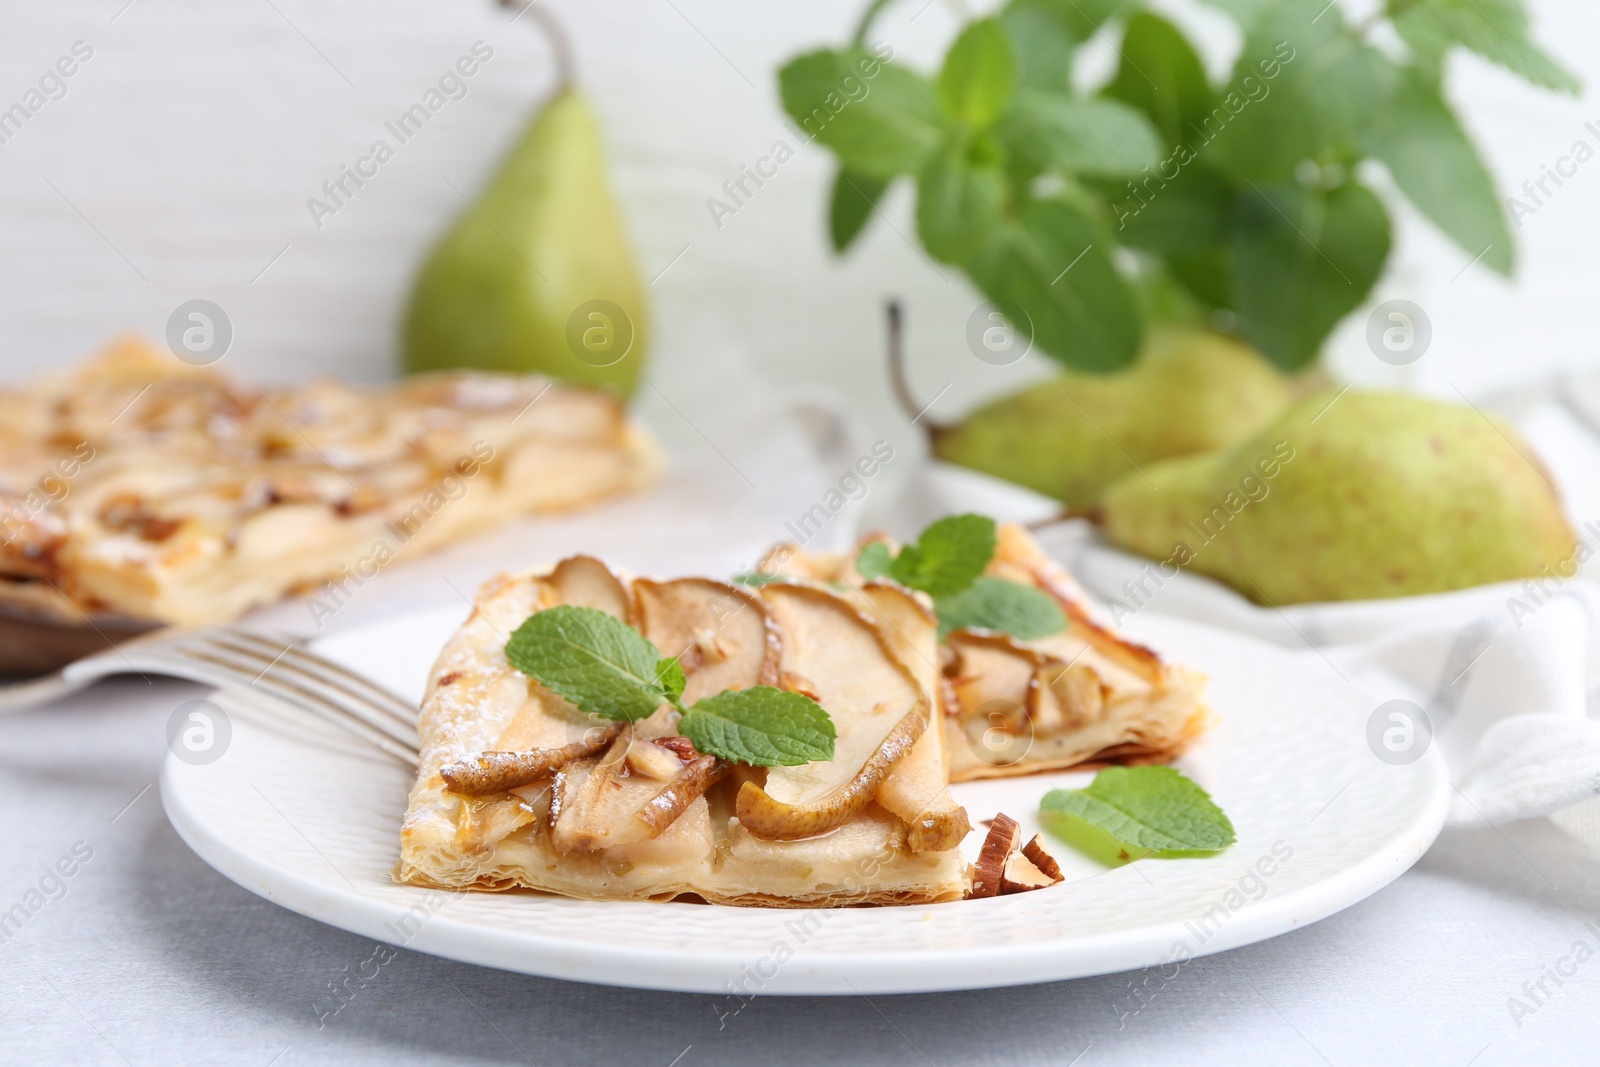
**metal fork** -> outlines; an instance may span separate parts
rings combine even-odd
[[[307,711],[413,767],[420,761],[416,730],[418,709],[385,689],[335,663],[306,650],[293,640],[229,626],[194,630],[166,630],[130,641],[73,663],[53,675],[0,688],[0,714],[24,710],[78,690],[112,674],[153,673],[207,684],[260,691]]]

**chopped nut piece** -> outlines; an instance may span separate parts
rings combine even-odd
[[[1057,882],[1062,880],[1063,876],[1058,863],[1043,847],[1042,835],[1035,834],[1022,848],[1021,852],[1037,869]]]
[[[968,898],[992,897],[999,893],[1008,857],[1016,850],[1020,837],[1020,828],[1016,821],[1001,813],[996,815],[981,850],[978,861],[974,868],[972,885]]]
[[[1001,894],[1010,894],[1044,888],[1057,883],[1060,879],[1051,877],[1039,869],[1022,852],[1014,852],[1007,860],[1003,870],[1000,890]]]
[[[668,736],[654,739],[653,743],[673,753],[682,761],[689,761],[695,758],[698,754],[693,744],[688,738],[680,736]]]
[[[682,762],[677,754],[658,744],[637,738],[630,744],[625,760],[630,771],[649,778],[666,781],[676,776],[682,768]]]

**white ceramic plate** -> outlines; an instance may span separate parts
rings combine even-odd
[[[1400,875],[1428,849],[1443,823],[1450,787],[1436,750],[1407,767],[1382,763],[1366,746],[1366,724],[1373,706],[1322,665],[1240,637],[1174,620],[1140,616],[1134,636],[1206,671],[1219,724],[1180,766],[1209,789],[1237,827],[1238,844],[1213,858],[1141,861],[1109,870],[1057,844],[1068,881],[1033,893],[928,906],[802,911],[656,903],[585,902],[532,893],[451,893],[398,885],[389,880],[411,774],[389,758],[366,751],[337,731],[250,693],[222,690],[212,697],[228,718],[226,750],[212,763],[196,766],[169,755],[161,780],[163,803],[176,830],[207,863],[245,888],[296,912],[365,936],[466,962],[565,979],[676,991],[803,994],[906,993],[1032,983],[1167,964],[1280,935],[1358,902]],[[454,609],[413,615],[329,637],[317,649],[407,696],[420,697],[431,660],[462,614]],[[1053,785],[1083,785],[1091,776],[1079,772],[958,786],[955,792],[976,822],[1003,809],[1033,834],[1038,800]],[[965,842],[975,856],[981,831]]]

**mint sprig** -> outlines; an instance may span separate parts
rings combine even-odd
[[[791,766],[833,758],[836,731],[826,711],[809,697],[764,686],[724,691],[685,707],[681,700],[687,678],[677,657],[663,657],[655,645],[628,624],[594,608],[561,605],[533,614],[518,627],[504,646],[507,659],[517,669],[587,713],[629,723],[649,716],[666,703],[682,712],[678,730],[702,753],[757,766]]]
[[[505,644],[508,662],[584,712],[615,720],[632,721],[651,715],[667,698],[660,667],[661,655],[654,645],[627,624],[598,609],[563,605],[535,613],[522,623]]]
[[[948,596],[961,592],[982,574],[994,554],[996,544],[995,521],[989,517],[973,514],[961,514],[940,519],[925,528],[915,542],[905,546],[893,557],[882,542],[871,542],[858,554],[857,569],[866,578],[887,578],[935,597]]]
[[[1157,855],[1220,851],[1235,842],[1235,832],[1230,820],[1199,785],[1172,768],[1161,766],[1113,767],[1101,771],[1086,789],[1050,791],[1041,802],[1041,822],[1053,833],[1069,841],[1082,840],[1081,823],[1126,848]]]
[[[698,751],[712,753],[730,760],[758,766],[793,766],[832,758],[836,731],[828,715],[817,703],[804,695],[764,686],[728,691],[700,700],[687,710],[679,724],[679,732],[690,740]]]
[[[894,555],[883,541],[868,542],[857,554],[855,569],[866,579],[885,579],[928,593],[933,599],[941,639],[954,630],[964,628],[995,630],[1027,641],[1057,632],[1066,627],[1066,619],[1055,601],[1040,590],[1007,580],[982,576],[995,552],[997,540],[994,520],[978,514],[963,514],[940,519],[924,529],[915,542]]]
[[[1038,589],[1002,579],[979,577],[966,589],[956,594],[934,600],[940,639],[957,629],[982,629],[1003,632],[1022,640],[1038,639],[1060,631],[1066,626],[1065,616],[1056,601]]]

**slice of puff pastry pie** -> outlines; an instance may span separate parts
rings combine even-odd
[[[586,899],[694,899],[735,905],[806,906],[922,903],[962,898],[971,874],[957,847],[970,828],[966,813],[949,798],[946,735],[939,727],[936,621],[923,603],[903,588],[885,585],[844,595],[822,585],[795,581],[751,590],[700,577],[660,581],[619,577],[596,559],[575,555],[542,572],[500,576],[481,589],[469,618],[446,645],[433,668],[420,720],[421,764],[402,829],[397,881],[440,887],[500,890],[524,887]]]
[[[1116,634],[1096,618],[1078,584],[1040,548],[1022,526],[993,523],[989,552],[969,596],[935,596],[923,601],[936,606],[944,623],[940,649],[944,740],[952,781],[1014,776],[1103,762],[1144,763],[1174,760],[1206,728],[1211,718],[1202,700],[1204,677]],[[777,545],[757,569],[761,576],[805,583],[832,583],[852,590],[852,601],[872,616],[871,604],[886,586],[900,587],[893,577],[863,577],[872,553],[888,561],[896,546],[881,537],[868,539],[855,554],[809,555],[791,545]],[[994,583],[1021,585],[1034,594],[988,597],[989,593],[1017,594]],[[1042,601],[1048,622],[1040,626],[1036,601]],[[981,527],[987,520],[964,515]]]

